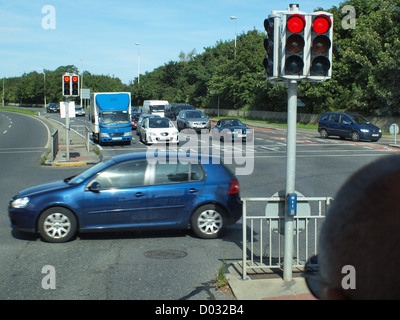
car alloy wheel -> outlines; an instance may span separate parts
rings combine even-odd
[[[321,138],[325,139],[328,138],[328,133],[326,129],[321,129],[320,134]]]
[[[65,242],[71,239],[75,234],[77,227],[76,218],[72,212],[64,208],[58,207],[48,209],[43,212],[39,218],[38,225],[38,229],[41,236],[45,241],[50,242]]]
[[[360,140],[360,135],[357,131],[353,131],[351,134],[351,137],[352,141],[357,142]]]
[[[220,208],[214,205],[208,205],[201,207],[195,211],[192,217],[192,228],[196,235],[202,238],[206,238],[210,239],[217,238],[223,230],[224,224],[224,219],[222,211]]]

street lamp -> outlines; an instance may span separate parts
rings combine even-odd
[[[237,18],[236,16],[232,16],[231,15],[230,20],[235,20],[235,47],[234,56],[236,60],[236,55],[237,39],[237,23],[236,25]]]
[[[136,43],[136,46],[138,46],[138,84],[140,84],[140,43]]]
[[[82,96],[83,82],[83,58],[80,58],[82,69],[81,76],[80,91],[80,107],[84,108],[83,107],[83,100]]]
[[[46,78],[44,66],[45,68],[44,64],[42,67],[44,76],[44,108],[46,108]]]

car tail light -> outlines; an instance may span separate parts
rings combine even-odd
[[[231,180],[230,182],[230,186],[228,192],[228,194],[238,194],[240,190],[240,188],[238,180]]]

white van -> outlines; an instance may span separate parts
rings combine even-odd
[[[165,106],[169,104],[169,102],[168,101],[158,100],[145,100],[143,104],[143,108],[142,113],[147,114],[155,114],[160,116],[161,117],[165,117]]]

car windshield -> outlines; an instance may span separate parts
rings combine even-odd
[[[352,117],[354,121],[358,124],[370,124],[370,121],[368,120],[364,117],[360,115],[353,115]]]
[[[78,175],[70,179],[63,180],[66,182],[71,185],[76,185],[81,183],[98,172],[102,170],[115,161],[111,160],[108,160],[110,161],[104,162],[98,163],[98,164],[85,171]]]
[[[130,123],[129,115],[127,111],[107,111],[102,113],[102,122],[107,125],[116,124]]]
[[[206,116],[200,111],[190,111],[186,113],[187,118],[206,118]]]
[[[149,128],[166,128],[170,127],[170,123],[169,119],[161,118],[149,118]]]
[[[221,125],[224,126],[246,126],[239,120],[235,119],[231,119],[229,120],[225,120],[221,121]]]
[[[165,110],[165,106],[163,105],[152,105],[154,106],[150,106],[151,113],[152,112],[161,112]]]

